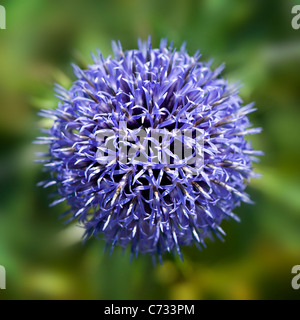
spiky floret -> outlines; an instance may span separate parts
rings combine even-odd
[[[260,132],[259,128],[251,129],[247,115],[255,110],[252,103],[243,107],[236,85],[230,85],[220,76],[223,66],[211,71],[211,63],[200,62],[200,53],[189,57],[183,45],[178,52],[163,39],[158,49],[152,49],[150,40],[146,43],[139,41],[137,50],[123,51],[120,44],[113,43],[114,57],[104,58],[100,52],[93,57],[94,63],[83,70],[74,64],[74,72],[77,79],[69,90],[57,85],[56,90],[60,101],[57,109],[40,111],[42,116],[55,119],[47,137],[39,137],[36,142],[49,144],[49,157],[45,165],[51,172],[51,179],[40,184],[46,187],[56,184],[61,197],[52,204],[67,201],[72,213],[70,220],[77,219],[86,229],[85,237],[102,234],[109,245],[131,246],[132,254],[140,252],[159,256],[166,251],[177,251],[181,257],[180,247],[194,243],[199,247],[205,246],[204,239],[214,234],[221,238],[225,234],[220,225],[223,219],[232,218],[239,220],[232,211],[241,201],[251,202],[244,189],[253,175],[252,162],[260,152],[254,151],[244,136]],[[202,165],[184,160],[179,161],[174,150],[168,152],[170,163],[154,161],[152,152],[144,164],[132,157],[123,159],[120,144],[121,122],[126,122],[125,135],[131,137],[127,145],[135,148],[137,155],[142,151],[140,140],[136,138],[137,132],[144,130],[151,147],[165,151],[164,141],[154,139],[151,135],[151,130],[182,131],[189,129],[202,131]],[[108,137],[99,140],[99,132],[109,135],[116,149],[115,154],[110,154],[107,148]],[[99,150],[107,151],[106,158],[99,156]]]

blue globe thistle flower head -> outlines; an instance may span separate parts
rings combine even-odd
[[[50,130],[46,130],[47,136],[38,138],[36,142],[50,144],[45,166],[50,170],[51,179],[40,183],[45,187],[56,185],[60,196],[52,205],[66,201],[70,207],[71,220],[77,220],[85,229],[85,239],[95,235],[104,238],[112,250],[116,244],[124,248],[131,247],[131,254],[146,253],[160,258],[164,252],[177,252],[182,259],[181,246],[194,244],[200,248],[205,245],[204,238],[216,236],[222,239],[225,234],[220,225],[223,219],[231,218],[239,220],[232,210],[242,202],[252,203],[244,190],[250,178],[256,176],[253,172],[252,163],[261,152],[253,150],[245,135],[259,133],[260,128],[252,128],[247,115],[255,110],[252,103],[244,106],[237,87],[229,84],[220,75],[224,66],[211,70],[211,63],[201,62],[199,52],[190,57],[183,46],[178,51],[162,39],[159,49],[152,49],[150,38],[147,42],[138,41],[138,49],[123,51],[120,43],[113,43],[114,57],[104,58],[100,52],[93,57],[94,63],[83,70],[74,64],[74,73],[77,79],[69,90],[56,85],[57,97],[61,100],[55,110],[41,110],[41,115],[54,120]]]

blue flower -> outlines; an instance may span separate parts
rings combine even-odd
[[[231,218],[239,220],[232,210],[242,202],[251,202],[244,190],[250,178],[256,176],[253,172],[252,163],[261,152],[253,150],[245,135],[259,133],[259,128],[252,129],[247,115],[255,110],[252,104],[243,106],[237,87],[229,84],[220,75],[223,65],[212,71],[210,63],[202,62],[198,52],[193,56],[188,55],[183,44],[179,51],[168,45],[166,40],[162,40],[159,49],[152,49],[150,38],[146,43],[139,41],[137,50],[123,51],[120,43],[113,43],[114,58],[104,58],[100,52],[93,57],[94,63],[83,70],[74,64],[74,73],[77,79],[69,90],[56,86],[57,97],[61,100],[55,110],[42,110],[40,114],[54,120],[51,130],[45,131],[49,136],[37,138],[37,142],[49,144],[49,154],[45,166],[50,170],[51,179],[40,184],[46,187],[56,184],[60,197],[53,205],[66,201],[70,207],[71,220],[76,219],[85,229],[85,240],[91,236],[102,236],[113,249],[116,244],[124,248],[131,246],[131,254],[146,253],[160,257],[165,252],[177,252],[182,259],[180,246],[195,244],[200,248],[205,245],[204,238],[216,236],[220,238],[225,234],[220,225],[223,219]]]

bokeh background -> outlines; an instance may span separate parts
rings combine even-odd
[[[0,4],[6,7],[7,29],[0,31],[0,265],[5,266],[7,274],[7,290],[0,290],[0,299],[300,299],[300,292],[291,288],[291,267],[300,263],[300,87],[300,31],[291,28],[291,8],[299,1],[281,0],[181,0],[113,0],[109,1],[91,0],[3,0]],[[103,252],[104,243],[93,239],[82,245],[80,241],[82,230],[74,225],[64,225],[58,218],[65,208],[63,204],[49,209],[49,191],[35,186],[47,176],[40,165],[33,163],[35,152],[42,150],[32,143],[44,123],[37,115],[39,108],[53,108],[58,103],[52,92],[54,81],[69,87],[72,76],[71,62],[91,63],[90,52],[100,48],[105,56],[111,53],[111,39],[121,40],[124,49],[136,48],[137,37],[145,39],[152,34],[153,46],[157,46],[161,37],[166,37],[179,47],[184,40],[191,55],[200,48],[205,60],[214,57],[214,67],[225,61],[226,69],[223,75],[233,82],[239,80],[244,84],[240,94],[246,103],[255,101],[259,111],[249,116],[253,124],[264,128],[263,134],[251,137],[254,147],[264,151],[265,155],[254,168],[263,175],[261,179],[251,181],[248,191],[256,205],[244,204],[234,211],[242,218],[241,224],[233,221],[222,223],[227,235],[225,243],[207,241],[208,248],[201,252],[193,247],[183,248],[184,262],[171,255],[165,255],[163,266],[153,266],[150,258],[143,255],[129,264],[129,253],[116,249],[111,257]]]

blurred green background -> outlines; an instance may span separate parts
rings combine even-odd
[[[300,299],[300,292],[291,288],[291,267],[300,263],[300,147],[300,31],[291,28],[291,9],[298,1],[230,0],[113,0],[109,1],[83,0],[3,0],[0,4],[6,6],[7,30],[0,30],[0,264],[5,266],[7,274],[7,290],[0,290],[0,299]],[[255,101],[258,111],[250,116],[253,124],[264,128],[263,134],[251,137],[254,147],[264,151],[265,155],[255,167],[264,177],[251,181],[248,191],[256,205],[244,204],[235,210],[243,222],[224,222],[222,226],[227,233],[226,242],[207,241],[208,248],[201,252],[193,247],[183,248],[184,264],[169,254],[165,256],[163,265],[154,267],[149,257],[141,256],[130,264],[128,251],[124,256],[118,248],[111,257],[103,251],[104,245],[101,241],[91,240],[83,246],[80,241],[82,230],[74,226],[64,226],[58,216],[65,210],[64,205],[49,209],[48,190],[37,188],[36,184],[47,176],[40,164],[34,164],[34,153],[43,149],[32,143],[44,121],[36,115],[39,108],[53,108],[58,102],[53,96],[53,82],[59,82],[69,87],[69,78],[74,79],[70,63],[83,60],[91,63],[90,52],[100,48],[105,55],[111,54],[110,43],[112,39],[121,40],[124,49],[136,48],[137,37],[145,39],[152,34],[153,46],[157,46],[161,37],[166,37],[179,47],[184,40],[191,55],[200,48],[204,59],[214,58],[214,67],[226,61],[224,76],[233,82],[239,80],[244,84],[240,94],[246,103]]]

